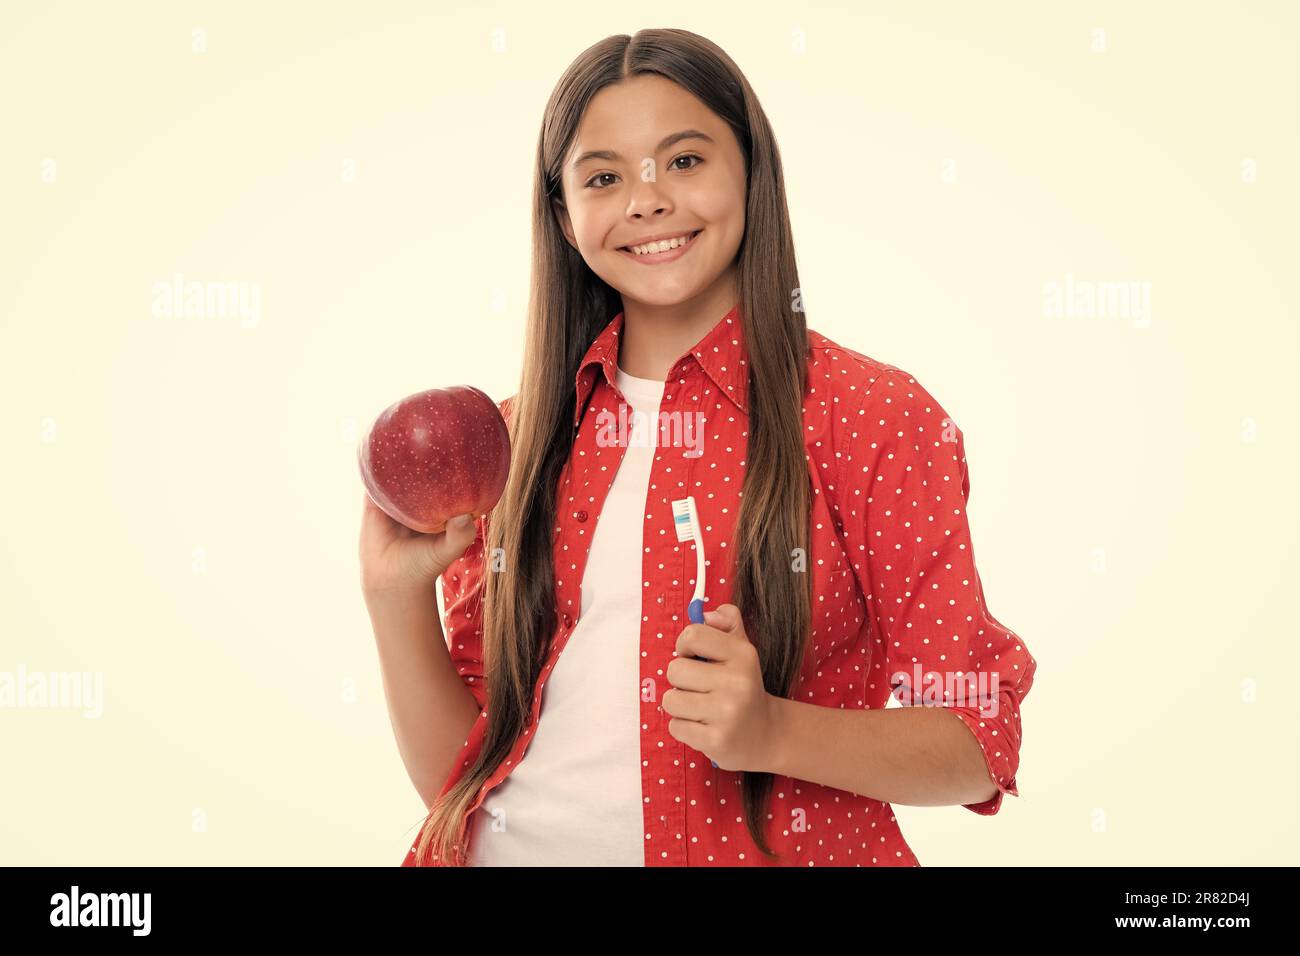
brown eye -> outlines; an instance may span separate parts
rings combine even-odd
[[[604,186],[593,186],[593,183],[605,176],[616,178],[615,174],[609,173],[601,173],[595,175],[592,179],[587,181],[584,188],[595,188],[600,189],[607,188]]]
[[[699,163],[703,162],[702,158],[694,154],[685,154],[675,158],[670,164],[670,168],[675,168],[684,171],[695,168]],[[675,165],[678,161],[687,159],[697,160],[690,166],[683,167]]]

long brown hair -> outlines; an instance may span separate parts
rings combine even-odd
[[[799,286],[779,152],[768,122],[747,80],[725,52],[704,37],[678,29],[645,29],[633,35],[610,36],[584,51],[562,75],[547,104],[537,147],[533,210],[533,253],[524,360],[519,390],[511,406],[512,463],[506,487],[487,524],[485,553],[505,555],[504,569],[486,575],[482,622],[488,712],[484,740],[476,761],[434,804],[416,840],[416,863],[428,862],[429,852],[442,865],[465,865],[469,808],[484,783],[508,756],[529,715],[529,706],[557,619],[552,553],[556,486],[572,450],[576,370],[589,345],[623,307],[619,293],[594,274],[564,236],[553,203],[561,196],[562,167],[588,103],[603,88],[640,74],[657,74],[682,86],[731,126],[744,154],[748,178],[745,232],[736,258],[738,301],[749,370],[747,461],[732,553],[736,555],[732,602],[739,607],[759,655],[766,690],[784,698],[794,692],[806,648],[811,614],[810,574],[790,573],[793,548],[808,548],[810,495],[801,410],[806,378],[807,334],[804,312],[791,308]],[[762,853],[774,860],[763,830],[772,774],[743,772],[742,795],[748,830]]]

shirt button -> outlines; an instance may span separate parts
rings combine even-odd
[[[584,510],[580,510],[575,514],[576,519],[580,522],[584,522],[587,520],[588,516],[587,512]]]
[[[572,619],[569,614],[565,614],[563,618],[563,622],[565,627],[567,628],[572,626]]]

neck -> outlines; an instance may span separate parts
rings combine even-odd
[[[624,315],[623,330],[620,336],[619,366],[629,375],[663,382],[679,358],[704,337],[736,304],[737,296],[732,285],[727,283],[717,288],[688,301],[668,306],[649,305],[624,298]]]

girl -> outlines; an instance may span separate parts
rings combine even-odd
[[[367,500],[362,537],[363,584],[380,651],[390,711],[403,760],[431,811],[402,865],[919,865],[899,830],[889,804],[955,805],[992,815],[1015,789],[1022,702],[1036,666],[1020,639],[989,614],[976,568],[965,508],[969,487],[962,434],[935,399],[905,371],[834,343],[805,325],[778,150],[765,115],[741,72],[719,47],[687,31],[658,29],[607,38],[584,52],[562,76],[547,106],[537,150],[533,277],[520,391],[500,404],[511,430],[513,458],[505,494],[488,515],[465,517],[437,536],[404,532]],[[442,634],[433,578],[442,578],[447,634]]]

